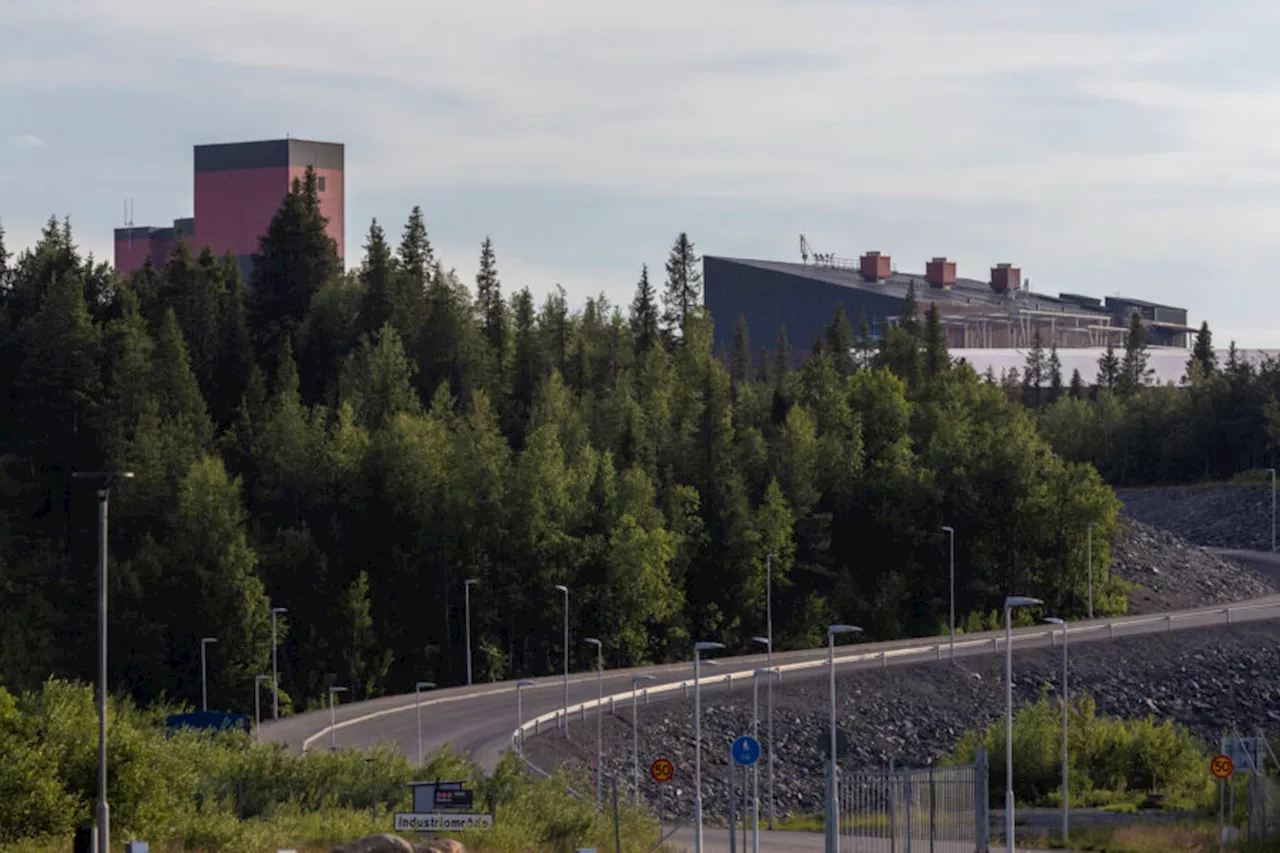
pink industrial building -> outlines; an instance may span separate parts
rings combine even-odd
[[[129,276],[150,256],[154,265],[164,264],[178,230],[194,255],[208,247],[218,256],[233,253],[247,276],[252,256],[294,180],[302,178],[309,166],[315,170],[322,214],[328,219],[327,232],[334,241],[340,258],[344,257],[344,148],[342,144],[292,139],[205,145],[194,147],[194,218],[175,219],[172,227],[132,226],[115,230],[115,266],[122,275]]]

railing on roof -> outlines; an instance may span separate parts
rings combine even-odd
[[[841,269],[856,270],[860,269],[860,259],[842,258],[830,253],[813,253],[813,265]]]

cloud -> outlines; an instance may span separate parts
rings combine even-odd
[[[45,143],[43,139],[33,134],[25,134],[14,137],[13,141],[18,147],[33,148],[45,147]]]

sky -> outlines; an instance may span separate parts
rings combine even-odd
[[[133,198],[135,223],[163,226],[192,212],[192,145],[290,136],[345,143],[347,265],[356,265],[372,217],[397,237],[412,206],[421,204],[439,256],[470,280],[482,238],[494,239],[504,289],[527,287],[540,296],[559,282],[575,303],[602,292],[616,305],[629,302],[642,263],[660,270],[674,236],[687,231],[699,253],[798,261],[800,233],[817,251],[850,258],[872,248],[892,255],[895,268],[919,272],[933,255],[957,260],[959,275],[984,278],[994,263],[1013,262],[1037,292],[1128,296],[1186,307],[1194,324],[1207,319],[1220,345],[1280,347],[1274,240],[1280,218],[1280,58],[1273,48],[1280,3],[1248,0],[963,0],[465,0],[0,0],[0,217],[10,249],[30,244],[49,215],[70,216],[80,247],[108,260],[125,198]]]

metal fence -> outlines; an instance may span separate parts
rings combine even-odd
[[[1280,786],[1275,777],[1258,774],[1251,774],[1248,779],[1247,837],[1251,840],[1258,840],[1280,836]]]
[[[988,767],[986,753],[980,750],[974,765],[901,770],[865,771],[843,774],[840,784],[840,853],[988,853]]]

